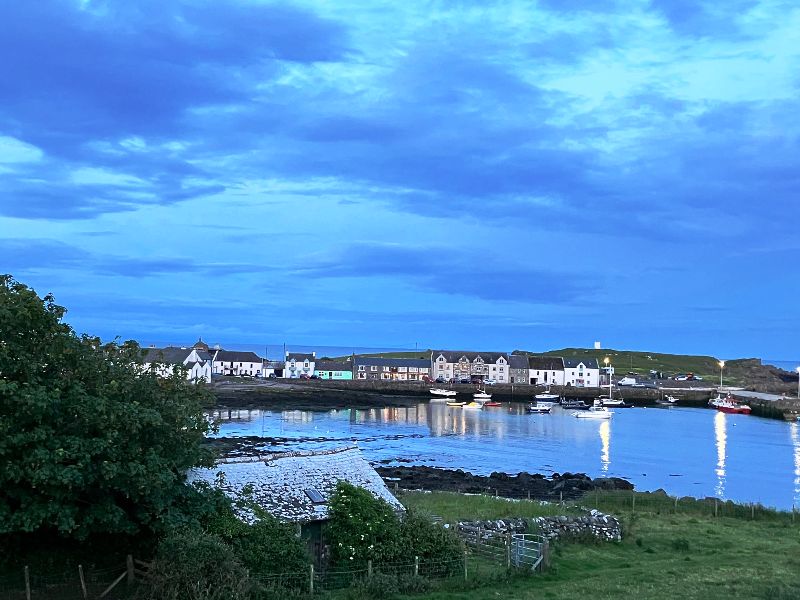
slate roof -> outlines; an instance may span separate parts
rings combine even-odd
[[[293,359],[298,362],[304,362],[306,359],[312,362],[316,360],[315,355],[311,353],[293,353],[289,352],[286,356],[286,362],[290,362]]]
[[[352,363],[345,361],[340,361],[322,360],[320,361],[316,361],[315,366],[316,371],[352,371]]]
[[[529,368],[534,370],[557,371],[564,371],[564,361],[561,357],[545,356],[531,356],[529,359]]]
[[[430,368],[431,364],[430,360],[426,359],[396,358],[370,357],[355,357],[354,363],[357,368],[359,365],[370,366],[407,367]]]
[[[148,348],[144,349],[142,361],[145,363],[152,363],[156,362],[168,364],[178,364],[182,365],[193,349],[170,346],[163,348]]]
[[[218,362],[244,362],[259,363],[263,362],[263,359],[253,352],[219,350],[216,353],[214,359]]]
[[[563,358],[565,368],[576,368],[581,362],[586,367],[590,369],[599,369],[598,361],[594,358],[585,358]]]
[[[453,351],[441,350],[432,352],[432,360],[435,361],[440,354],[444,356],[448,363],[457,363],[462,357],[466,357],[472,363],[479,355],[486,363],[495,363],[498,358],[502,357],[508,360],[510,356],[506,353],[499,352],[485,352],[463,351]]]
[[[522,355],[512,354],[509,358],[509,363],[511,369],[529,370],[529,363],[527,355]]]
[[[377,498],[383,499],[398,511],[404,511],[403,506],[391,493],[379,475],[364,458],[357,447],[345,447],[332,450],[317,452],[297,452],[246,458],[226,459],[218,462],[214,468],[192,469],[188,474],[189,481],[204,481],[215,487],[219,487],[228,497],[237,498],[245,486],[252,485],[252,499],[261,507],[274,516],[285,521],[303,523],[328,519],[328,503],[338,482],[344,481],[367,490]],[[322,497],[322,503],[315,504],[307,494],[305,490],[317,490]],[[253,520],[252,514],[240,514],[245,520]],[[220,486],[218,475],[221,471],[225,475]]]

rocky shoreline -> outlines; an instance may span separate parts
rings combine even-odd
[[[495,472],[488,476],[475,475],[459,469],[454,470],[423,466],[377,466],[376,469],[391,488],[436,491],[450,491],[462,493],[486,493],[500,497],[520,499],[526,498],[544,500],[576,499],[595,489],[612,490],[633,490],[635,486],[626,480],[615,477],[593,479],[586,474],[578,473],[554,473],[551,477],[523,472],[516,475]]]

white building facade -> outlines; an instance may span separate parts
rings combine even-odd
[[[299,378],[302,376],[306,376],[310,377],[315,374],[316,353],[292,353],[287,351],[286,356],[283,378]]]
[[[510,383],[509,355],[503,353],[446,351],[434,351],[431,355],[431,377],[435,379],[441,377],[447,380],[454,379],[458,381],[462,379],[470,379],[474,377],[484,379],[493,379],[500,383]]]
[[[576,387],[599,387],[600,383],[600,370],[597,360],[593,358],[584,358],[580,359],[574,358],[564,358],[564,365],[565,385]]]

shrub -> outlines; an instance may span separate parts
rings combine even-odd
[[[244,600],[249,597],[250,583],[247,571],[235,555],[233,549],[218,536],[210,534],[193,532],[168,535],[161,543],[145,584],[139,589],[138,597],[150,600]]]

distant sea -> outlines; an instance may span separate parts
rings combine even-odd
[[[772,365],[790,372],[795,372],[798,366],[800,366],[800,360],[788,360],[766,359],[762,359],[762,363],[765,364]]]
[[[363,354],[385,352],[414,352],[415,348],[381,347],[333,346],[316,345],[312,346],[286,344],[285,349],[290,352],[307,353],[316,352],[316,357],[339,357],[354,354]],[[270,360],[278,360],[285,357],[284,352],[284,345],[244,344],[240,343],[236,344],[217,342],[204,340],[212,349],[217,345],[227,350],[240,351],[251,351]],[[191,345],[193,343],[158,340],[145,340],[139,343],[143,347],[153,346],[158,347]],[[426,352],[423,348],[420,352]]]

